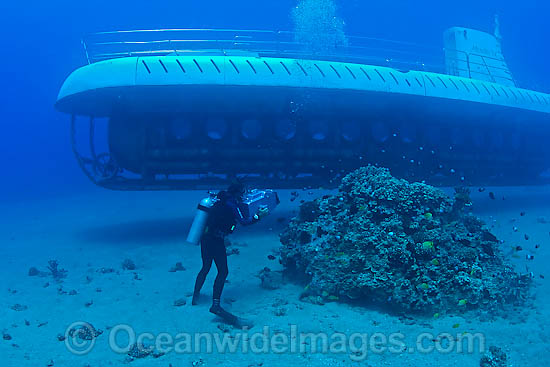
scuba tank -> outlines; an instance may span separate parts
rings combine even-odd
[[[202,199],[198,205],[196,214],[193,221],[187,237],[187,242],[193,244],[198,245],[205,228],[208,218],[210,210],[217,200],[215,196],[211,194],[209,197]]]

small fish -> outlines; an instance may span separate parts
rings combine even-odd
[[[545,279],[544,275],[540,274],[539,276],[541,279]]]
[[[528,236],[530,235],[524,234],[524,236],[525,240],[529,240],[530,237]]]
[[[426,241],[422,243],[422,245],[423,249],[428,250],[433,250],[434,248],[433,241]]]
[[[460,324],[458,323],[456,323],[452,325],[452,329],[453,327],[455,329],[460,327]]]
[[[429,220],[431,220],[433,216],[432,213],[428,212],[424,214],[424,217]]]
[[[489,195],[490,199],[495,200],[495,194],[493,192],[489,192]]]
[[[481,187],[477,189],[479,190],[478,191],[481,193],[485,191],[486,189],[482,187]]]
[[[520,216],[525,216],[526,213],[523,211],[521,213],[520,211]]]
[[[420,286],[421,288],[425,290],[429,289],[429,285],[426,283],[422,283]]]
[[[528,254],[526,256],[526,260],[534,260],[534,255]]]
[[[438,266],[440,264],[438,260],[439,259],[432,259],[431,262],[433,265]]]
[[[267,256],[269,260],[275,260],[276,258],[276,257],[272,255],[269,255]]]
[[[458,301],[458,305],[461,306],[465,306],[467,304],[467,300],[466,299],[462,299]]]
[[[513,247],[515,251],[521,251],[524,249],[522,247],[518,245],[518,246]]]
[[[435,319],[439,318],[440,314],[439,313],[435,313],[433,316],[434,320]]]
[[[535,247],[537,249],[541,248],[540,247],[540,244],[536,244]]]

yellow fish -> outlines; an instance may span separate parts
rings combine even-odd
[[[426,250],[433,250],[434,248],[433,241],[426,241],[422,243],[423,248]]]
[[[438,317],[439,319],[440,314],[439,313],[435,313],[433,316],[433,318],[437,319]]]
[[[453,324],[452,327],[453,328],[455,329],[460,327],[460,324],[456,323],[457,324]]]
[[[432,264],[437,266],[438,265],[440,264],[438,260],[439,259],[432,259],[431,262]]]
[[[428,212],[424,214],[424,217],[429,220],[432,219],[433,216],[432,213]]]
[[[462,299],[458,301],[458,305],[460,306],[463,306],[467,304],[467,300],[466,299]]]
[[[426,283],[422,283],[420,286],[421,288],[425,290],[429,289],[429,285]]]

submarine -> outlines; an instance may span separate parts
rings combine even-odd
[[[70,116],[72,148],[81,169],[96,185],[115,190],[160,190],[213,189],[226,186],[228,179],[238,178],[251,185],[278,188],[327,188],[337,186],[341,177],[350,171],[368,164],[386,167],[397,177],[439,185],[487,185],[542,184],[550,182],[550,95],[521,87],[510,71],[502,53],[500,34],[453,26],[444,32],[443,48],[373,38],[348,36],[345,43],[321,49],[297,42],[293,32],[252,30],[196,29],[164,29],[102,32],[86,36],[82,41],[87,64],[74,71],[64,80],[54,108]]]

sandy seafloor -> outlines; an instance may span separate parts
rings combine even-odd
[[[191,307],[190,295],[200,263],[199,247],[188,245],[184,241],[198,201],[204,196],[204,192],[113,192],[97,188],[88,193],[41,200],[3,202],[0,226],[0,329],[12,339],[0,341],[0,366],[124,366],[126,355],[113,352],[109,346],[110,331],[118,324],[129,324],[137,333],[170,334],[203,332],[222,334],[219,320],[208,312],[215,270],[214,266],[203,289],[202,304]],[[228,310],[252,319],[255,324],[249,335],[267,325],[272,332],[290,333],[290,325],[297,325],[299,332],[387,333],[403,332],[408,347],[414,347],[417,335],[426,332],[436,335],[440,333],[478,332],[485,334],[486,346],[495,345],[508,352],[511,366],[542,366],[550,352],[550,187],[499,187],[480,192],[473,188],[474,211],[486,221],[496,235],[504,241],[502,248],[507,254],[512,246],[520,245],[524,249],[512,260],[523,273],[527,265],[535,277],[536,291],[535,309],[517,310],[509,318],[486,321],[469,315],[408,319],[360,306],[337,303],[315,305],[298,300],[303,285],[288,283],[276,290],[262,289],[257,273],[265,267],[280,271],[279,261],[267,259],[279,246],[279,234],[284,226],[276,219],[292,216],[301,199],[310,199],[321,193],[299,190],[300,198],[290,203],[290,191],[280,191],[282,203],[275,213],[255,226],[238,229],[230,240],[240,243],[240,254],[229,256],[230,272],[222,303]],[[130,366],[284,366],[293,365],[316,366],[479,366],[480,353],[369,352],[365,361],[352,362],[347,354],[284,352],[246,353],[239,349],[236,353],[209,353],[206,349],[193,353],[169,353],[158,358],[148,357],[130,362]],[[71,354],[63,341],[56,339],[75,321],[85,321],[104,331],[97,339],[91,352],[81,356]],[[31,265],[45,271],[48,259],[57,259],[61,267],[68,270],[68,277],[60,285],[49,278],[27,276]],[[122,270],[121,263],[126,258],[132,259],[138,268],[134,271]],[[167,271],[178,261],[187,269],[176,273]],[[174,301],[181,298],[188,300],[186,306],[174,307]],[[17,311],[10,308],[15,304],[27,306],[27,310]],[[67,292],[76,289],[77,295],[59,294],[58,287]],[[101,274],[100,268],[113,268],[116,272]],[[526,261],[525,254],[534,254],[534,260]],[[495,201],[488,197],[489,190],[496,194]],[[541,223],[544,216],[549,222]]]

